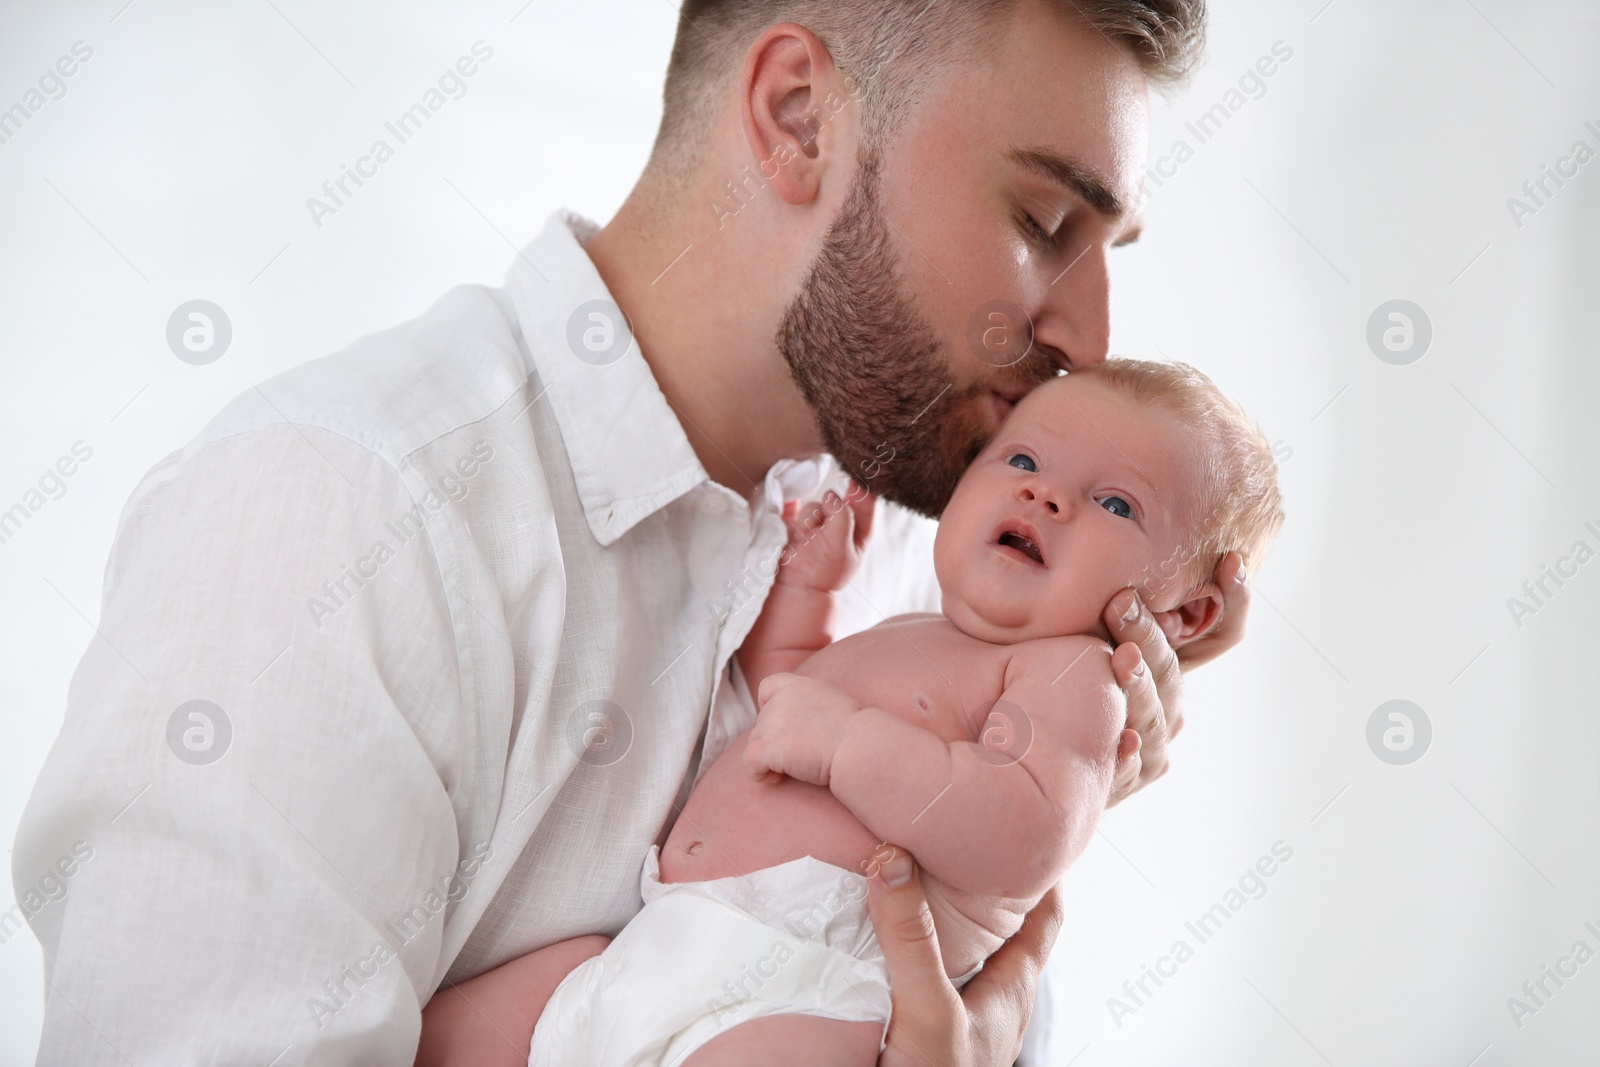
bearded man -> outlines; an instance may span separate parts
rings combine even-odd
[[[1150,84],[1179,78],[1200,46],[1204,0],[685,0],[666,82],[661,132],[638,186],[604,229],[559,211],[513,263],[503,288],[454,288],[424,316],[252,388],[143,479],[125,509],[106,571],[99,631],[74,674],[64,726],[33,792],[13,850],[17,885],[88,847],[66,898],[30,916],[48,964],[41,1063],[410,1064],[424,1006],[483,1021],[505,1063],[525,1062],[529,1030],[507,1032],[505,1006],[470,1001],[471,979],[547,944],[620,929],[638,909],[642,857],[666,836],[697,775],[755,715],[731,658],[758,613],[786,538],[780,507],[841,471],[885,500],[858,582],[865,618],[932,607],[930,528],[961,472],[1021,395],[1051,376],[1104,361],[1109,343],[1108,251],[1136,237]],[[871,913],[892,974],[893,1021],[881,1062],[1000,1066],[1016,1058],[1062,910],[1056,891],[959,994],[945,976],[914,867],[906,856],[871,879]],[[1130,589],[1106,605],[1116,673],[1142,744],[1121,750],[1116,800],[1167,770],[1166,742],[1180,726],[1180,662]],[[1206,660],[1239,640],[1248,596],[1236,556],[1218,570],[1228,621],[1183,664]]]

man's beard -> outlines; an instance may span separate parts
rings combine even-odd
[[[855,480],[870,491],[934,519],[942,512],[964,470],[987,444],[988,429],[973,402],[999,380],[1035,385],[1055,375],[1054,364],[1037,351],[987,380],[959,389],[951,375],[949,353],[903,287],[879,198],[880,155],[864,149],[854,187],[829,230],[811,270],[780,323],[777,342],[816,419],[825,446]]]

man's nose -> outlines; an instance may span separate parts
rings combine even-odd
[[[1047,282],[1043,298],[1034,317],[1034,339],[1036,346],[1053,357],[1058,367],[1066,371],[1078,370],[1104,363],[1109,353],[1110,323],[1110,289],[1106,245],[1097,243],[1084,248]]]

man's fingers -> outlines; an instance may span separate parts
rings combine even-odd
[[[945,972],[933,919],[914,860],[905,850],[885,845],[879,851],[893,854],[868,881],[868,908],[889,973],[893,1004],[888,1044],[948,1051],[965,1038],[966,1018],[960,999]],[[906,879],[899,887],[889,883],[900,876]]]
[[[960,991],[964,1008],[974,1016],[988,1020],[988,1026],[972,1028],[972,1063],[1010,1064],[1016,1059],[1033,1009],[1038,982],[1064,921],[1064,904],[1058,887],[1052,887],[1028,913],[1021,928],[987,960],[982,970]]]
[[[1128,698],[1128,727],[1139,732],[1143,741],[1148,744],[1152,741],[1152,729],[1164,714],[1151,672],[1144,661],[1140,647],[1130,642],[1116,646],[1112,654],[1111,664],[1115,681]]]
[[[1182,726],[1182,668],[1164,633],[1146,607],[1132,589],[1126,589],[1112,598],[1103,617],[1118,646],[1113,657],[1113,669],[1122,668],[1116,678],[1128,695],[1129,726],[1138,730],[1144,741],[1141,782],[1149,783],[1167,770],[1166,744]],[[1139,677],[1137,666],[1131,659],[1133,651],[1123,652],[1131,646],[1144,662],[1143,678]]]
[[[1103,618],[1116,644],[1131,642],[1137,645],[1145,662],[1153,673],[1157,689],[1165,696],[1181,682],[1181,666],[1166,636],[1140,598],[1129,588],[1114,597],[1103,614]]]
[[[1115,806],[1136,791],[1141,783],[1142,763],[1142,750],[1135,750],[1125,758],[1119,758],[1114,774],[1112,787],[1107,803],[1107,807]]]
[[[1142,736],[1134,729],[1124,729],[1119,739],[1117,758],[1119,764],[1139,754],[1142,747]]]
[[[973,990],[984,978],[983,993],[990,985],[1025,994],[1018,1001],[1030,1009],[1033,1002],[1033,988],[1047,961],[1064,921],[1064,905],[1058,885],[1052,886],[1027,915],[1022,927],[989,958],[981,972],[965,988],[964,992]]]
[[[1153,673],[1143,661],[1139,646],[1130,642],[1118,646],[1112,654],[1112,666],[1115,679],[1126,695],[1128,710],[1127,728],[1137,731],[1142,742],[1136,759],[1140,771],[1132,786],[1152,780],[1165,772],[1167,761],[1166,749],[1170,738],[1170,729],[1161,697],[1155,683]],[[1122,795],[1115,786],[1112,795],[1120,801]],[[1130,760],[1119,764],[1119,775],[1126,763]],[[1124,785],[1119,776],[1117,787]]]
[[[1224,599],[1221,619],[1209,634],[1181,649],[1177,655],[1186,669],[1206,663],[1238,644],[1243,637],[1251,598],[1248,574],[1238,553],[1234,552],[1224,557],[1217,569],[1215,579]]]
[[[1112,656],[1113,676],[1126,695],[1128,707],[1127,727],[1119,743],[1119,757],[1107,806],[1113,806],[1134,793],[1146,782],[1164,773],[1167,759],[1166,748],[1170,735],[1164,711],[1150,671],[1144,663],[1138,646],[1130,642],[1117,647]],[[1126,735],[1131,731],[1138,737],[1138,744],[1129,744]]]

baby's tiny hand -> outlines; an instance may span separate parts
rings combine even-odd
[[[782,554],[776,582],[832,592],[842,588],[859,567],[872,524],[876,498],[855,486],[843,498],[830,490],[820,502],[801,507],[794,500],[785,504],[783,517],[789,530],[787,546]]]
[[[747,772],[758,781],[777,782],[785,775],[819,786],[829,786],[831,763],[850,718],[861,706],[849,696],[823,682],[793,674],[781,673],[768,676],[761,684],[758,699],[760,706],[757,723],[749,733],[743,757]]]

